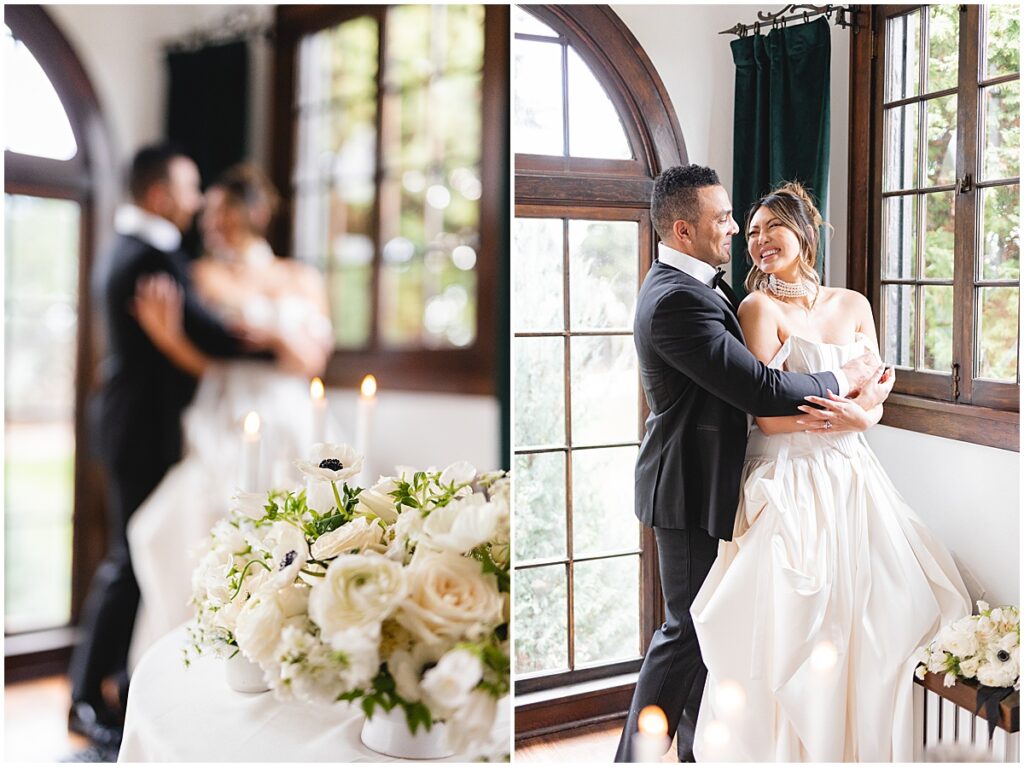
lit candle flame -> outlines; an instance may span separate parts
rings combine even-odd
[[[253,435],[258,434],[260,427],[260,419],[258,413],[252,411],[249,412],[244,421],[244,430],[246,434]]]
[[[323,381],[318,377],[314,377],[311,382],[310,389],[311,398],[315,400],[322,400],[325,395],[325,391]]]
[[[638,717],[638,728],[641,733],[648,735],[667,736],[668,730],[668,724],[666,716],[662,709],[655,705],[648,705],[642,709]]]
[[[372,398],[375,396],[377,389],[377,383],[375,377],[372,375],[366,375],[363,380],[360,387],[361,395],[365,398]]]

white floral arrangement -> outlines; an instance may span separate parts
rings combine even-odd
[[[318,702],[353,701],[371,718],[378,706],[386,712],[401,706],[411,732],[446,721],[449,745],[456,752],[492,756],[507,754],[507,743],[490,743],[499,700],[509,693],[510,480],[504,472],[479,473],[468,463],[380,478],[370,489],[347,484],[362,471],[362,457],[346,445],[317,444],[309,461],[295,462],[307,479],[304,490],[236,494],[230,516],[215,524],[193,575],[193,602],[197,609],[186,654],[208,652],[223,658],[239,652],[262,668],[267,683],[278,697]]]
[[[973,680],[986,687],[1020,689],[1019,664],[1020,629],[1018,608],[1014,606],[990,607],[985,601],[978,601],[978,614],[963,618],[944,628],[932,643],[918,650],[916,659],[919,663],[915,673],[919,679],[923,679],[926,671],[944,675],[943,684],[947,687],[953,686],[958,679]]]

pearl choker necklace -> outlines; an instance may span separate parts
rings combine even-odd
[[[772,293],[779,297],[793,298],[813,295],[817,295],[817,289],[813,287],[811,283],[807,281],[803,281],[798,283],[790,283],[778,279],[773,275],[769,275],[768,286]]]

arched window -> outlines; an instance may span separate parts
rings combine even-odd
[[[84,589],[103,551],[102,514],[86,454],[85,400],[94,360],[90,328],[89,276],[94,246],[112,207],[112,158],[94,90],[66,39],[39,6],[7,7],[3,42],[6,69],[5,194],[5,540],[5,635],[57,629],[49,647],[63,646],[71,635],[59,633],[76,619]]]
[[[628,705],[628,689],[585,704],[578,698],[553,702],[549,689],[636,671],[661,612],[653,536],[633,516],[633,471],[646,413],[631,330],[637,290],[652,261],[655,240],[648,209],[654,179],[663,168],[687,162],[679,124],[659,77],[631,34],[607,6],[525,6],[513,9],[515,208],[512,236],[515,395],[514,414],[516,641],[516,689],[527,701],[517,707],[517,733],[609,713]]]

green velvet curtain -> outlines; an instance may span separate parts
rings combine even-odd
[[[823,17],[815,21],[734,40],[731,45],[736,68],[732,199],[735,217],[742,230],[732,243],[732,283],[741,297],[744,293],[742,286],[751,265],[742,228],[749,208],[760,197],[782,182],[798,180],[808,189],[821,210],[825,208],[829,157],[830,97],[830,27]],[[825,252],[823,248],[819,254],[818,272],[822,275]]]

